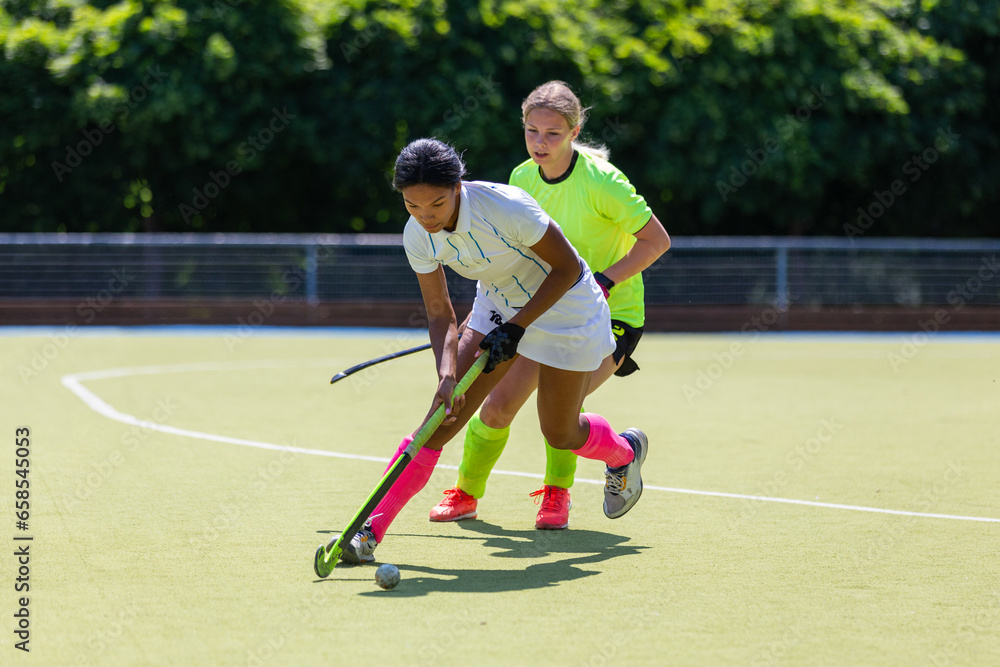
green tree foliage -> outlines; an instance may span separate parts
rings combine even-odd
[[[479,0],[476,4],[439,0],[122,0],[0,0],[0,230],[399,232],[406,215],[389,184],[393,159],[403,144],[419,136],[438,135],[463,150],[473,178],[505,181],[512,167],[526,158],[520,128],[520,101],[536,84],[554,78],[567,80],[591,109],[584,137],[604,144],[673,233],[993,236],[1000,195],[1000,112],[992,102],[1000,91],[1000,0],[883,0],[832,3],[815,0]]]

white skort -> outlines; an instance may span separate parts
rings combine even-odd
[[[587,268],[582,277],[557,303],[527,327],[517,349],[518,354],[544,365],[570,371],[595,371],[615,349],[615,341],[611,330],[610,311],[602,292]],[[515,315],[518,309],[506,306],[501,299],[494,299],[477,284],[477,293],[468,327],[485,335]]]

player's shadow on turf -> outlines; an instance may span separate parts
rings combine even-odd
[[[616,555],[637,553],[641,547],[623,545],[631,538],[603,532],[584,530],[563,530],[557,531],[530,529],[526,530],[509,530],[497,525],[478,520],[472,521],[456,522],[457,527],[464,530],[486,536],[483,542],[484,547],[501,549],[492,556],[508,558],[536,558],[555,553],[589,553],[595,556],[605,554],[609,557]],[[442,536],[446,539],[481,539],[476,537]]]
[[[638,554],[644,547],[624,544],[631,538],[595,531],[542,531],[536,530],[510,531],[498,526],[480,521],[470,521],[457,524],[464,529],[482,536],[449,536],[444,539],[483,540],[483,547],[500,550],[490,555],[501,558],[541,558],[554,554],[580,554],[579,556],[504,570],[490,570],[435,568],[410,564],[398,566],[403,573],[403,584],[392,591],[392,597],[415,597],[432,593],[482,593],[516,591],[554,586],[560,583],[600,574],[600,570],[588,570],[580,567],[619,557]],[[359,595],[386,595],[385,591],[367,591]],[[431,575],[422,577],[420,573]]]

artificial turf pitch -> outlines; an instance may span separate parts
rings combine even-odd
[[[994,336],[750,336],[645,335],[636,356],[642,372],[610,381],[585,404],[620,429],[636,425],[650,436],[643,498],[627,516],[613,522],[602,515],[601,465],[580,460],[569,531],[535,531],[532,492],[539,487],[544,458],[532,402],[520,413],[474,522],[430,524],[426,514],[454,482],[461,443],[451,442],[429,484],[401,513],[375,556],[400,568],[403,582],[390,592],[374,585],[374,566],[340,567],[322,581],[311,571],[314,550],[342,528],[374,486],[401,437],[417,426],[429,407],[435,376],[430,352],[403,358],[330,386],[332,374],[366,359],[427,341],[421,331],[146,330],[0,330],[0,428],[7,446],[0,473],[6,531],[0,591],[0,663],[47,665],[292,665],[361,663],[375,665],[994,665],[1000,663],[1000,421],[1000,339]],[[27,530],[15,529],[15,429],[30,427],[30,516]],[[30,544],[28,591],[16,591],[21,564],[14,551]],[[29,654],[16,649],[19,613],[29,613]]]

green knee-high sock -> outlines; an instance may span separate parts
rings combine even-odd
[[[509,426],[498,430],[483,423],[477,413],[468,423],[464,442],[463,455],[459,469],[458,488],[478,499],[484,495],[487,479],[505,447],[509,434]]]
[[[552,447],[546,442],[546,468],[544,484],[569,489],[573,484],[579,456],[571,450],[560,450]]]
[[[543,484],[569,489],[573,486],[579,456],[571,450],[561,450],[551,447],[546,439],[545,443],[546,457],[546,471]],[[581,414],[585,409],[581,408]]]

